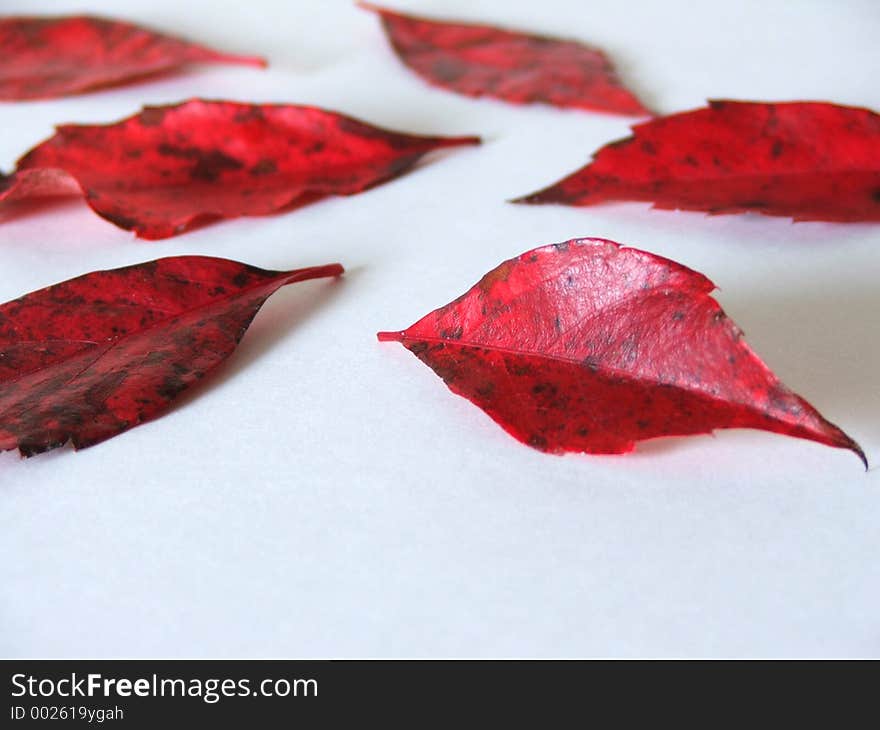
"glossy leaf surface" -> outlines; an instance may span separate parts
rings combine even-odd
[[[286,105],[254,105],[231,102],[192,100],[178,105],[145,108],[141,113],[111,125],[63,125],[53,137],[34,148],[19,161],[16,173],[0,180],[0,201],[82,191],[88,204],[101,216],[143,238],[158,239],[173,236],[203,222],[220,218],[266,215],[328,195],[353,195],[402,174],[427,153],[442,148],[480,143],[476,137],[447,138],[415,136],[384,130],[346,116],[313,107]]]
[[[403,331],[380,333],[380,340],[398,340],[443,379],[452,391],[475,403],[518,440],[547,452],[623,453],[631,450],[637,441],[662,436],[708,433],[714,429],[740,427],[764,429],[851,450],[865,460],[857,444],[778,380],[742,339],[742,333],[709,294],[715,286],[704,276],[667,259],[601,239],[580,239],[536,249],[500,265],[462,296]]]
[[[198,256],[177,256],[113,270],[93,272],[31,293],[0,306],[0,450],[18,449],[26,457],[72,442],[76,448],[88,447],[162,414],[180,393],[196,384],[231,354],[265,300],[283,285],[315,278],[341,275],[342,266],[335,264],[286,272],[267,271],[230,260]]]
[[[546,189],[514,201],[525,203],[557,203],[584,206],[619,200],[651,201],[658,208],[706,211],[713,214],[751,212],[790,217],[800,221],[880,221],[880,115],[866,109],[839,106],[821,102],[766,103],[715,101],[705,108],[651,120],[633,127],[634,136],[603,146],[588,165]]]
[[[630,115],[650,114],[635,96],[622,85],[611,63],[602,51],[579,42],[503,30],[489,26],[437,21],[405,15],[362,2],[361,6],[376,12],[397,55],[406,65],[431,84],[473,97],[488,96],[515,103],[543,102],[560,107],[568,107]]]
[[[85,15],[56,17],[0,17],[0,46],[4,58],[0,66],[0,100],[19,100],[48,98],[78,93],[176,69],[187,64],[216,62],[265,66],[265,60],[228,54],[125,22]]]

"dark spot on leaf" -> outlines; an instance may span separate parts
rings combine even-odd
[[[278,168],[276,164],[273,160],[263,159],[251,168],[249,172],[254,176],[258,176],[276,173]]]
[[[434,62],[431,68],[434,75],[439,81],[446,82],[454,82],[461,78],[467,71],[466,67],[461,63],[452,58],[440,58]]]
[[[181,147],[165,143],[160,143],[157,147],[157,151],[160,155],[185,159],[197,159],[202,153],[202,149],[195,147]]]
[[[173,400],[186,388],[186,384],[177,378],[173,377],[166,377],[156,389],[156,393],[162,398],[166,400]]]
[[[528,438],[528,444],[533,447],[542,451],[546,451],[548,447],[548,443],[546,438],[538,434],[534,434]]]
[[[140,223],[139,221],[131,217],[119,213],[103,211],[98,212],[105,219],[125,230],[132,230],[138,227]]]
[[[252,105],[247,107],[237,110],[233,118],[233,121],[239,124],[265,120],[265,116],[262,109],[258,106]]]
[[[479,386],[476,390],[478,395],[484,398],[491,398],[494,393],[496,387],[494,383],[490,381],[483,384]]]
[[[149,127],[162,125],[161,124],[168,110],[168,107],[146,107],[141,113],[139,117],[141,125]]]
[[[195,167],[191,170],[190,174],[193,179],[209,182],[213,182],[217,180],[223,172],[241,169],[243,166],[241,162],[236,159],[229,156],[218,150],[212,150],[202,154],[197,160]]]
[[[533,371],[531,367],[527,365],[520,365],[516,363],[512,362],[508,364],[508,371],[512,374],[516,376],[522,377],[526,377],[531,375]]]

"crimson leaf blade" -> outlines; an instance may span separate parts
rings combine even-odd
[[[719,428],[758,428],[852,450],[867,465],[863,452],[855,442],[779,381],[742,339],[742,333],[709,294],[715,287],[706,277],[668,259],[602,239],[576,239],[560,244],[538,248],[501,264],[461,297],[429,314],[404,331],[379,333],[379,339],[399,341],[447,383],[449,389],[475,403],[518,440],[546,452],[625,453],[641,440],[663,436],[707,433]]]
[[[267,63],[261,58],[228,54],[125,22],[91,16],[81,15],[56,17],[25,16],[19,17],[0,17],[0,46],[3,50],[3,62],[0,66],[0,100],[21,100],[51,98],[88,91],[172,70],[191,63],[230,63],[264,67]]]
[[[288,105],[260,105],[194,99],[177,105],[148,107],[138,114],[110,125],[62,125],[53,137],[36,146],[18,162],[16,173],[0,180],[0,203],[30,197],[67,194],[79,187],[90,207],[104,218],[149,240],[174,236],[207,221],[223,218],[267,215],[329,195],[353,195],[401,175],[426,154],[439,149],[480,143],[477,137],[444,138],[410,135],[381,129],[352,118],[315,107]]]
[[[714,214],[750,212],[791,217],[799,221],[826,221],[837,222],[880,221],[880,115],[869,110],[820,102],[765,103],[732,101],[711,101],[708,107],[654,119],[633,127],[634,136],[603,146],[588,165],[545,189],[513,201],[521,203],[556,203],[585,206],[624,200],[653,202],[655,208],[705,211]]]
[[[93,272],[31,293],[0,306],[0,451],[18,449],[25,457],[58,447],[70,440],[76,449],[91,446],[163,413],[177,396],[200,381],[231,354],[265,300],[281,286],[316,278],[338,276],[344,272],[339,263],[285,272],[269,271],[226,259],[197,256],[177,256],[113,270]]]
[[[437,21],[405,15],[365,2],[359,2],[361,6],[378,14],[388,37],[398,57],[417,74],[431,84],[472,97],[488,96],[519,104],[542,102],[557,106],[630,115],[646,115],[651,114],[633,94],[622,85],[611,63],[602,51],[578,42],[503,30],[489,26]]]

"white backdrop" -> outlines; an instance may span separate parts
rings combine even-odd
[[[0,656],[327,656],[880,655],[880,477],[847,452],[754,430],[657,440],[624,457],[547,456],[514,441],[400,346],[376,342],[376,330],[402,328],[458,295],[499,262],[535,246],[579,236],[603,236],[673,258],[710,276],[719,286],[718,299],[779,377],[860,442],[872,463],[880,458],[879,225],[802,223],[776,218],[651,211],[644,203],[585,208],[511,206],[503,201],[544,186],[585,163],[594,148],[628,133],[628,118],[473,100],[429,87],[396,61],[374,16],[343,2],[3,1],[5,14],[90,10],[146,23],[231,51],[266,55],[271,69],[213,66],[154,82],[54,101],[0,104],[0,168],[5,169],[60,122],[113,122],[142,106],[196,97],[319,104],[387,127],[427,134],[482,134],[486,145],[438,156],[408,176],[356,197],[327,200],[290,214],[218,223],[164,242],[141,242],[104,221],[76,199],[40,214],[0,221],[0,301],[85,272],[179,254],[215,254],[271,268],[291,268],[339,260],[349,269],[344,281],[295,285],[273,295],[223,372],[164,417],[78,454],[67,448],[24,461],[15,454],[0,454]],[[708,97],[767,100],[822,99],[879,109],[880,7],[872,0],[697,2],[394,0],[401,9],[580,38],[606,48],[635,92],[660,113],[695,108]]]

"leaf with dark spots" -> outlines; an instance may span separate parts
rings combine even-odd
[[[541,247],[501,264],[461,297],[434,311],[404,331],[379,333],[379,339],[399,341],[439,375],[453,392],[474,402],[519,441],[548,452],[621,453],[631,451],[636,441],[663,436],[707,433],[720,428],[758,428],[849,449],[865,460],[860,446],[779,381],[742,339],[740,331],[709,294],[715,286],[702,275],[672,261],[602,239],[574,239],[563,244]]]
[[[632,115],[650,114],[636,97],[621,84],[611,63],[602,51],[578,42],[503,30],[488,26],[434,21],[400,14],[362,1],[360,5],[379,14],[386,33],[396,53],[406,65],[431,84],[472,97],[488,96],[519,104],[541,102],[557,106]]]
[[[112,270],[94,272],[42,289],[0,306],[0,450],[18,449],[25,457],[72,442],[75,448],[88,447],[162,414],[180,393],[195,385],[231,354],[265,300],[281,286],[311,279],[342,275],[342,266],[334,264],[285,272],[271,271],[224,259],[198,256],[177,256]]]
[[[385,130],[339,114],[313,107],[288,105],[254,105],[223,101],[191,100],[177,105],[145,108],[141,113],[110,125],[65,125],[19,160],[16,172],[0,182],[0,203],[23,198],[84,193],[87,203],[101,216],[143,238],[158,239],[173,236],[211,219],[269,215],[329,195],[353,195],[393,178],[414,166],[425,154],[438,149],[479,143],[479,137],[452,138],[417,136]]]
[[[0,17],[0,47],[3,51],[3,60],[0,66],[0,100],[18,100],[51,98],[119,84],[155,74],[171,71],[192,63],[230,63],[264,67],[267,63],[261,58],[240,56],[223,53],[126,22],[90,16],[44,17]]]
[[[798,221],[830,221],[837,222],[880,221],[880,115],[866,109],[815,102],[772,103],[713,101],[705,108],[651,120],[633,127],[633,136],[601,147],[588,165],[546,189],[514,201],[522,203],[559,203],[581,206],[624,200],[653,202],[655,208],[705,211],[711,214],[757,212],[768,215],[788,216]]]

